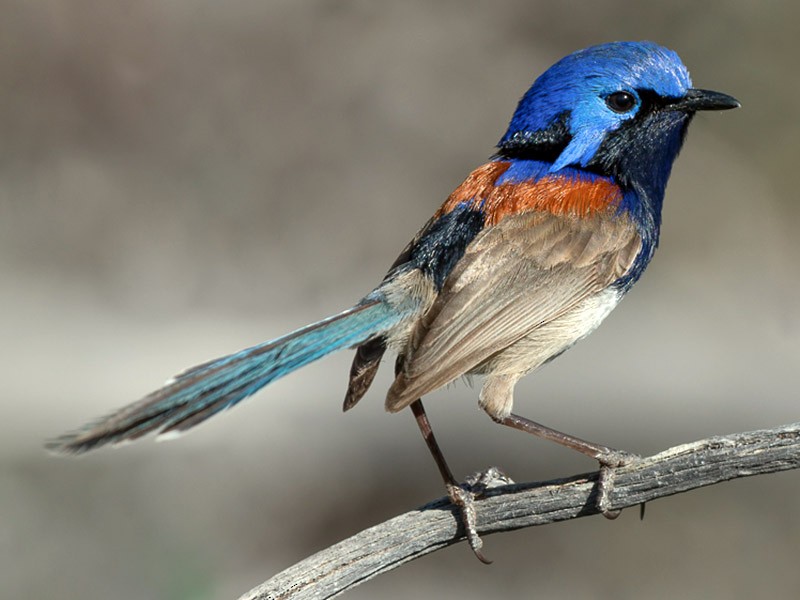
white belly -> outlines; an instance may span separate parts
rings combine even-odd
[[[554,320],[542,326],[479,366],[472,372],[483,374],[514,375],[518,378],[535,369],[567,350],[578,341],[595,330],[617,305],[623,296],[619,291],[609,289],[585,300],[568,312]]]

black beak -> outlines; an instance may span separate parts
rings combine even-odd
[[[737,108],[741,106],[740,102],[731,96],[718,92],[692,88],[687,91],[683,98],[681,98],[667,105],[666,108],[670,110],[677,110],[692,113],[697,111],[710,110],[727,110]]]

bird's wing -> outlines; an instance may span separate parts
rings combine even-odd
[[[584,217],[554,214],[542,211],[511,215],[480,233],[448,276],[436,301],[414,331],[403,367],[387,396],[387,410],[398,411],[420,397],[458,378],[543,325],[552,321],[586,298],[599,292],[623,276],[631,267],[641,247],[641,240],[634,224],[627,215],[611,211]]]

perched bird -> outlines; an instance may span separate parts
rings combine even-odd
[[[386,396],[386,409],[394,413],[411,406],[453,498],[461,504],[456,483],[432,435],[420,398],[468,373],[485,376],[478,403],[494,421],[562,443],[613,467],[620,462],[621,453],[556,431],[512,413],[514,387],[520,378],[556,357],[594,330],[642,275],[658,244],[665,187],[690,122],[697,111],[733,109],[740,103],[729,95],[693,88],[688,71],[675,52],[650,42],[617,42],[594,46],[568,55],[544,72],[522,97],[494,157],[470,173],[402,252],[381,283],[352,308],[282,337],[188,369],[145,398],[50,444],[55,451],[77,453],[153,433],[181,432],[234,405],[267,384],[339,349],[356,348],[343,409],[352,408],[368,391],[386,350],[396,353],[396,377]]]

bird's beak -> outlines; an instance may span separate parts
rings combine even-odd
[[[691,88],[687,91],[683,98],[681,98],[666,106],[667,109],[688,112],[693,112],[705,110],[725,110],[737,108],[741,106],[740,102],[731,96],[723,93],[707,90]]]

